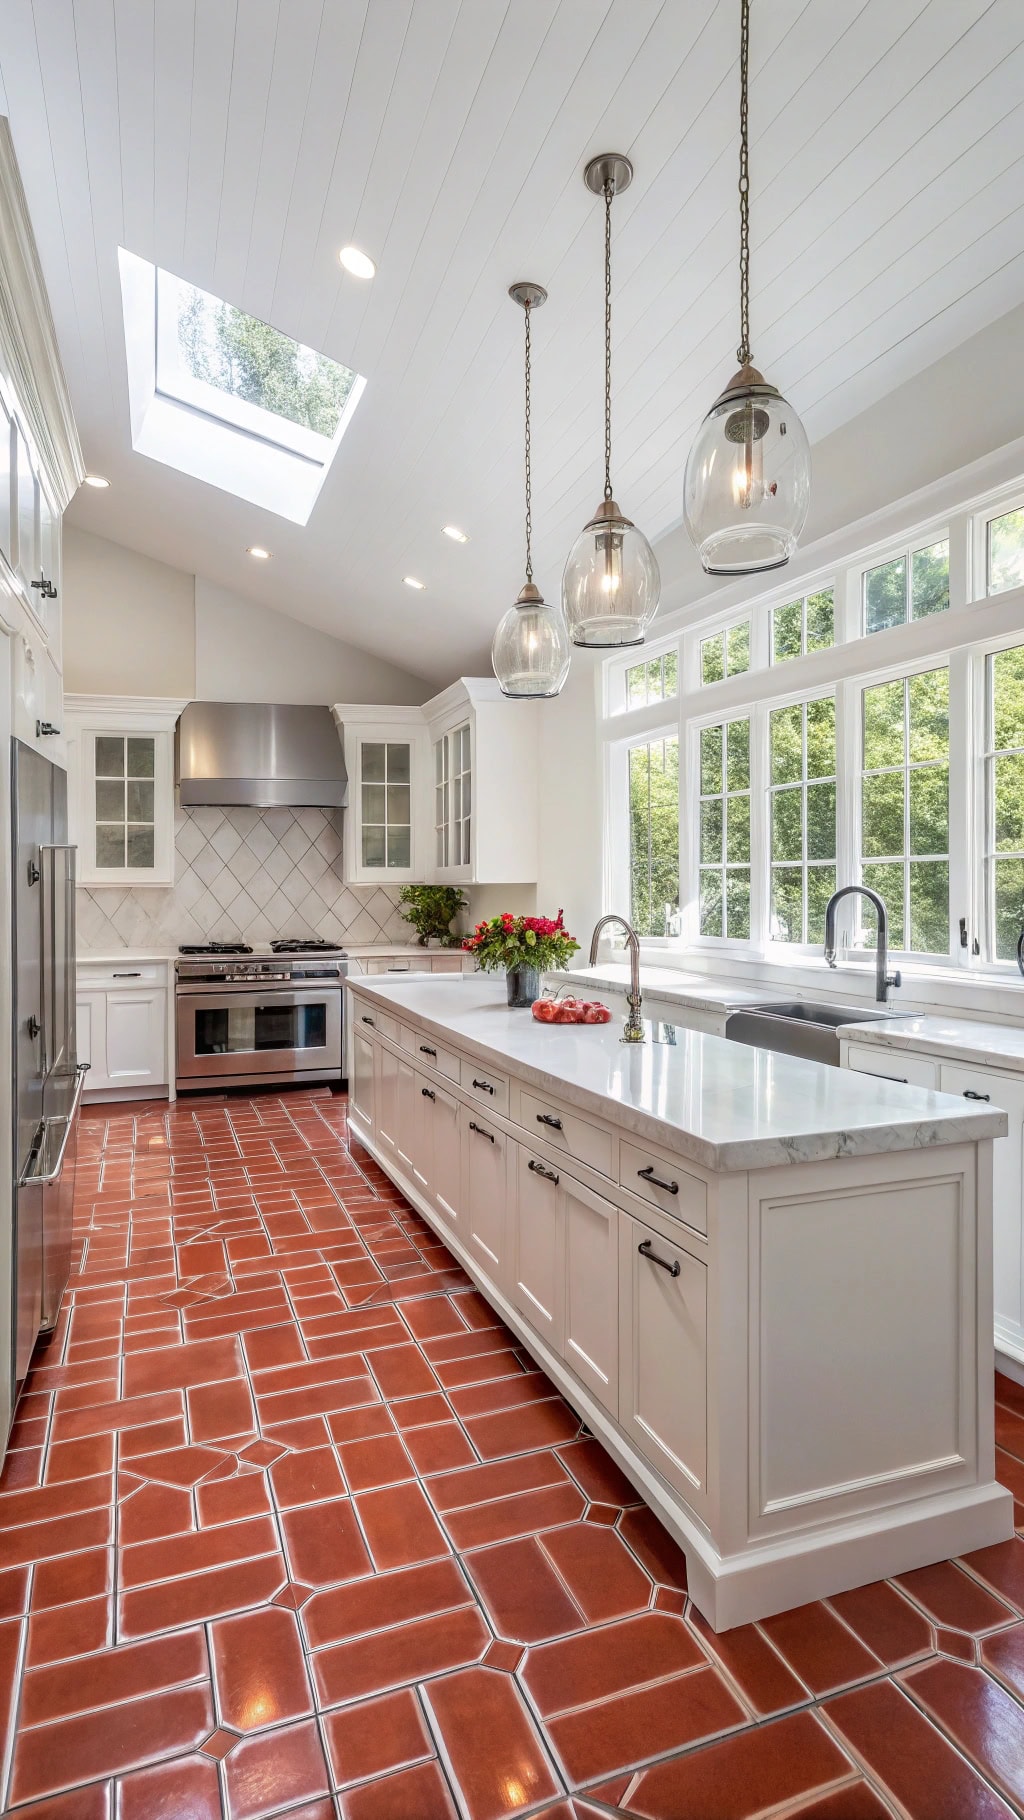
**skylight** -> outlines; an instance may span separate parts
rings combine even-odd
[[[366,382],[352,370],[299,343],[259,319],[120,248],[119,253],[134,448],[140,452],[298,523],[306,523]]]

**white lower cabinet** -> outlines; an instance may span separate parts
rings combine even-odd
[[[399,1057],[394,1050],[382,1043],[379,1047],[378,1065],[375,1086],[376,1137],[382,1148],[393,1158],[397,1157],[397,1142],[399,1107],[398,1100],[398,1077]]]
[[[423,1134],[419,1098],[419,1078],[410,1060],[399,1054],[396,1058],[396,1085],[397,1107],[395,1126],[395,1144],[397,1161],[421,1190],[427,1185],[422,1166],[421,1150]]]
[[[1008,1345],[1015,1357],[1024,1363],[1024,1077],[942,1060],[939,1071],[941,1091],[991,1103],[1007,1113],[1010,1133],[993,1143],[993,1251],[995,1346]]]
[[[374,1065],[375,1047],[365,1032],[357,1027],[352,1033],[351,1044],[351,1062],[349,1088],[350,1098],[350,1108],[371,1132],[374,1127],[375,1117],[374,1094]]]
[[[88,1093],[130,1091],[141,1092],[167,1086],[169,1075],[166,1042],[167,993],[165,984],[95,988],[79,986],[77,994],[77,1045],[79,1059],[90,1064],[85,1086]]]
[[[619,1222],[620,1356],[619,1375],[619,1424],[664,1477],[692,1502],[705,1491],[707,1464],[707,1269],[703,1262],[658,1230],[623,1212]]]
[[[462,1166],[459,1124],[460,1102],[435,1080],[420,1077],[420,1113],[422,1136],[421,1167],[426,1177],[426,1191],[440,1214],[456,1228],[460,1227],[460,1209],[462,1205]]]
[[[618,1413],[617,1208],[601,1196],[551,1164],[519,1147],[515,1181],[512,1300],[527,1320],[613,1415]]]
[[[475,1107],[460,1105],[459,1136],[462,1160],[463,1241],[480,1269],[500,1288],[506,1275],[507,1182],[506,1177],[509,1150],[515,1151],[500,1129]]]
[[[561,1353],[564,1324],[564,1220],[562,1214],[562,1191],[559,1172],[517,1145],[511,1297],[515,1305],[555,1352]]]

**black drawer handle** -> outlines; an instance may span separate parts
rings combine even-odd
[[[427,1098],[433,1102],[436,1098],[435,1092],[427,1087],[421,1088],[421,1093],[423,1097]]]
[[[142,978],[141,971],[115,971],[112,978],[119,979]]]
[[[640,1243],[638,1250],[639,1254],[666,1271],[675,1279],[681,1274],[681,1267],[678,1260],[667,1261],[654,1252],[651,1241],[647,1240]]]
[[[637,1172],[639,1177],[655,1187],[675,1195],[679,1193],[679,1186],[677,1182],[663,1180],[655,1175],[653,1166],[647,1166]]]
[[[432,1057],[436,1059],[437,1053],[436,1049],[430,1046],[421,1044],[419,1047],[419,1052],[425,1055]]]
[[[560,1179],[558,1173],[552,1171],[536,1160],[531,1159],[528,1163],[529,1170],[542,1177],[553,1184],[558,1185]]]
[[[990,1094],[982,1093],[972,1089],[965,1089],[962,1096],[973,1101],[990,1102],[991,1098]]]
[[[483,1080],[479,1080],[474,1078],[472,1082],[473,1088],[485,1091],[494,1096],[495,1090],[493,1085]]]
[[[484,1137],[494,1145],[495,1140],[494,1135],[480,1127],[475,1122],[470,1121],[468,1130]]]
[[[361,1017],[361,1021],[365,1024],[370,1026],[374,1026],[374,1020],[371,1016],[363,1014]]]
[[[537,1121],[544,1125],[556,1130],[561,1131],[563,1127],[561,1119],[555,1116],[544,1113],[536,1115]]]

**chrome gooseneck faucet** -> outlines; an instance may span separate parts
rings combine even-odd
[[[857,895],[864,897],[875,909],[877,921],[876,960],[876,1001],[883,1004],[887,1002],[889,988],[901,986],[900,972],[889,973],[887,956],[888,928],[886,907],[881,897],[871,888],[861,885],[848,885],[836,891],[830,898],[826,907],[824,953],[829,967],[836,967],[835,942],[836,907],[846,896]]]
[[[590,951],[590,966],[596,965],[600,934],[608,924],[617,924],[625,933],[630,954],[631,984],[627,997],[628,1013],[621,1042],[635,1044],[644,1043],[641,990],[639,977],[640,955],[639,942],[636,932],[624,918],[613,913],[601,918],[596,925],[592,937]]]

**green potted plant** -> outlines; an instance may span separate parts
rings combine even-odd
[[[450,925],[457,915],[467,907],[468,901],[462,891],[454,887],[441,885],[405,885],[400,892],[400,902],[403,918],[417,930],[419,945],[426,946],[429,940],[436,939],[444,947],[457,947],[462,939],[460,935],[452,932]]]
[[[565,929],[560,909],[557,918],[514,916],[509,912],[477,924],[472,936],[462,943],[464,950],[474,954],[482,971],[505,970],[508,1001],[509,1007],[530,1007],[538,997],[541,971],[564,967],[579,945]]]

